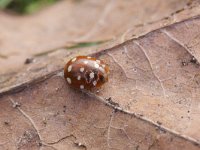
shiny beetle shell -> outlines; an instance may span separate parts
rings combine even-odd
[[[103,61],[92,57],[86,56],[78,56],[74,58],[73,58],[65,65],[64,70],[64,76],[68,84],[73,87],[76,88],[83,90],[83,89],[90,90],[92,89],[101,87],[104,83],[108,81],[108,77],[109,69],[108,65],[103,62]]]

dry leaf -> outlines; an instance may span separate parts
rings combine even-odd
[[[138,2],[137,0],[132,1],[110,0],[103,0],[99,1],[89,0],[85,1],[67,0],[59,3],[37,14],[30,16],[14,16],[3,13],[0,13],[0,18],[1,22],[0,27],[0,64],[7,67],[0,68],[0,74],[9,74],[20,70],[24,65],[26,58],[30,58],[45,52],[51,51],[63,47],[65,48],[76,43],[96,41],[104,41],[116,38],[117,36],[127,32],[135,26],[159,20],[177,11],[185,8],[189,4],[189,0],[182,0],[181,2],[178,0],[155,0],[148,2],[144,0]],[[142,9],[139,7],[142,5]]]
[[[200,55],[199,51],[200,31],[200,16],[196,16],[150,32],[132,40],[129,35],[134,31],[131,30],[119,38],[105,46],[104,49],[92,54],[92,48],[83,53],[76,50],[72,52],[68,52],[62,50],[37,58],[35,63],[28,65],[25,69],[18,73],[11,79],[2,76],[0,107],[0,149],[38,149],[49,150],[80,149],[127,149],[158,150],[183,149],[200,150],[200,118],[199,120],[200,108],[199,94],[200,92],[200,65],[199,67]],[[102,87],[99,93],[85,93],[72,89],[66,84],[60,69],[64,64],[64,59],[68,60],[72,55],[76,55],[82,53],[90,54],[105,60],[110,65],[110,77],[109,82]],[[188,11],[192,17],[198,11],[198,5],[184,11],[177,15],[181,18],[187,17]],[[158,28],[159,21],[154,24],[148,25],[143,28],[148,30]],[[126,40],[123,44],[117,45],[114,43],[119,43],[120,39]],[[163,19],[159,22],[163,23]]]

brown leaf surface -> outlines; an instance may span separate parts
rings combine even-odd
[[[56,37],[59,38],[58,42],[66,39],[59,37],[65,30],[67,32],[63,34],[66,36],[69,29],[71,33],[71,28],[65,28],[62,32],[56,29],[56,26],[63,26],[63,24],[67,24],[64,19],[59,20],[60,17],[55,17],[53,22],[49,23],[44,21],[43,22],[44,18],[49,18],[48,15],[52,16],[54,14],[57,16],[61,15],[62,19],[67,12],[57,14],[57,9],[61,10],[62,7],[66,7],[69,5],[62,5],[62,3],[69,3],[69,1],[60,3],[46,11],[50,13],[42,12],[34,16],[30,16],[21,18],[13,19],[16,17],[10,16],[4,17],[6,16],[2,15],[2,21],[5,21],[5,26],[2,26],[2,31],[5,35],[9,34],[10,35],[1,37],[3,41],[0,45],[0,50],[2,46],[2,48],[0,51],[0,64],[5,67],[0,67],[0,91],[2,92],[18,86],[36,79],[42,76],[50,73],[63,67],[65,63],[69,58],[69,56],[79,55],[83,55],[91,54],[92,52],[111,48],[123,42],[133,38],[137,38],[153,30],[157,29],[161,27],[175,23],[197,15],[200,13],[199,5],[199,1],[188,1],[183,4],[179,2],[173,1],[171,2],[179,5],[166,4],[166,9],[171,11],[164,15],[168,16],[173,10],[173,12],[170,16],[163,18],[164,13],[159,13],[155,12],[158,18],[160,14],[161,21],[150,20],[153,22],[149,22],[149,18],[145,12],[143,17],[148,21],[141,24],[136,24],[141,20],[137,19],[131,19],[128,21],[134,23],[133,27],[126,30],[123,34],[118,36],[116,39],[101,45],[98,47],[93,47],[83,48],[76,50],[71,51],[67,50],[69,48],[63,48],[53,49],[53,46],[49,44],[57,43],[57,40],[53,42],[47,40],[50,36],[51,31],[46,30],[50,28],[46,26],[51,26],[52,29],[54,29],[52,34],[55,35],[60,34]],[[36,18],[32,20],[36,20],[41,23],[47,23],[45,27],[46,31],[40,33],[45,34],[46,42],[39,43],[46,45],[46,49],[41,49],[37,42],[35,42],[35,46],[33,45],[24,49],[21,47],[19,52],[17,47],[21,45],[25,45],[27,40],[34,41],[31,36],[27,37],[26,34],[21,34],[25,32],[18,33],[18,30],[10,30],[9,26],[18,27],[21,26],[14,26],[14,24],[20,23],[25,25],[29,23],[30,27],[32,25],[28,20],[34,18]],[[7,43],[11,42],[16,36],[11,36],[16,32],[17,37],[16,40],[20,40],[14,44],[14,43],[7,44],[3,44],[4,42]],[[33,63],[26,65],[24,63],[27,58],[33,58]],[[64,44],[54,46],[57,47],[65,47],[71,43],[69,41]],[[12,55],[6,56],[5,52],[14,51],[15,51]],[[86,3],[84,2],[72,4],[82,7],[82,3]],[[118,11],[130,11],[133,9],[120,9]],[[36,24],[39,26],[33,26],[33,28],[39,28],[36,30],[40,30],[41,25]],[[112,35],[120,34],[117,29]],[[18,36],[25,38],[22,43]],[[26,31],[34,34],[36,33],[31,30]],[[108,25],[107,30],[114,27]],[[41,18],[42,14],[47,15],[43,18]],[[9,46],[12,46],[16,48],[10,49]],[[132,1],[133,5],[138,1]],[[152,4],[148,5],[150,10]],[[89,40],[95,39],[97,37],[93,37]],[[172,1],[164,1],[163,3],[170,2]],[[131,17],[132,14],[124,17]],[[36,34],[37,38],[42,38]],[[155,3],[160,3],[160,1],[156,1]],[[138,11],[146,11],[140,9]],[[48,21],[52,21],[52,19],[48,19]],[[34,48],[33,52],[30,48]],[[79,18],[77,23],[80,23]],[[108,32],[106,30],[103,34]],[[180,8],[181,5],[184,8]],[[83,13],[79,14],[83,16]],[[55,19],[59,19],[56,22]],[[59,25],[53,25],[61,23]],[[120,5],[122,2],[120,0]],[[119,15],[125,13],[120,13]],[[54,13],[51,13],[52,10]],[[140,18],[144,21],[144,19]],[[5,38],[9,37],[9,39]],[[4,47],[6,51],[3,48]]]
[[[110,65],[110,81],[97,93],[84,93],[69,88],[66,84],[60,69],[64,64],[64,62],[74,55],[83,54],[91,54],[93,48],[83,52],[78,50],[66,52],[64,48],[37,58],[34,63],[28,65],[12,78],[2,76],[0,105],[0,149],[41,149],[45,150],[84,149],[127,149],[158,150],[183,149],[200,150],[200,118],[199,84],[200,68],[199,63],[200,59],[199,46],[200,36],[200,15],[174,24],[171,24],[171,17],[142,27],[136,27],[134,31],[130,30],[115,40],[103,46],[105,50],[100,50],[92,55],[103,59]],[[185,19],[189,16],[195,16],[199,10],[197,5],[182,11],[176,15],[177,20]],[[135,39],[131,39],[131,35],[136,31],[139,35],[155,29],[157,29]],[[159,29],[159,25],[163,26],[166,21],[171,25]],[[115,45],[124,41],[124,44]],[[15,93],[11,90],[16,89]]]
[[[125,149],[129,150],[136,149],[183,149],[187,150],[188,149],[195,150],[199,149],[197,145],[195,146],[192,142],[185,138],[173,134],[165,130],[158,126],[153,125],[150,122],[125,113],[116,111],[112,108],[105,105],[99,101],[96,96],[92,98],[85,94],[69,88],[65,83],[63,77],[59,76],[54,76],[43,82],[33,86],[17,94],[2,97],[0,103],[1,124],[0,139],[1,143],[0,148],[3,149],[9,148],[10,149],[48,149],[52,150],[57,149],[59,150],[70,149]],[[20,107],[14,107],[16,104],[20,104]]]
[[[199,117],[200,112],[199,93],[199,62],[198,64],[199,56],[199,45],[197,41],[200,41],[199,33],[200,18],[199,17],[164,28],[160,29],[150,33],[139,39],[129,41],[118,47],[112,49],[105,52],[104,57],[111,66],[111,72],[110,83],[102,91],[101,97],[110,97],[122,107],[128,111],[143,115],[151,120],[155,122],[161,122],[166,127],[180,133],[180,134],[188,136],[198,142],[200,138]]]
[[[15,72],[22,68],[26,58],[32,57],[51,50],[57,49],[61,47],[66,47],[76,43],[88,41],[103,41],[113,39],[131,29],[136,25],[145,24],[164,18],[177,11],[186,8],[190,1],[186,0],[178,1],[180,0],[154,0],[150,1],[142,0],[139,1],[135,0],[131,1],[111,0],[103,0],[99,1],[89,0],[65,0],[37,14],[30,16],[14,16],[3,13],[0,13],[0,22],[1,20],[0,29],[0,64],[7,67],[0,67],[0,74],[6,74]]]

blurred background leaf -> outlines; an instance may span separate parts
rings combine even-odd
[[[0,0],[0,7],[1,9],[5,9],[13,0]]]
[[[45,7],[54,3],[60,0],[0,0],[0,8],[5,10],[9,10],[20,14],[30,14],[35,12]]]

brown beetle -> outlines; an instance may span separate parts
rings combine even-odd
[[[90,90],[94,88],[98,88],[102,86],[104,83],[108,81],[108,77],[109,69],[108,65],[103,62],[103,61],[92,57],[86,56],[77,56],[69,61],[65,66],[64,69],[64,76],[69,85],[75,88]]]

